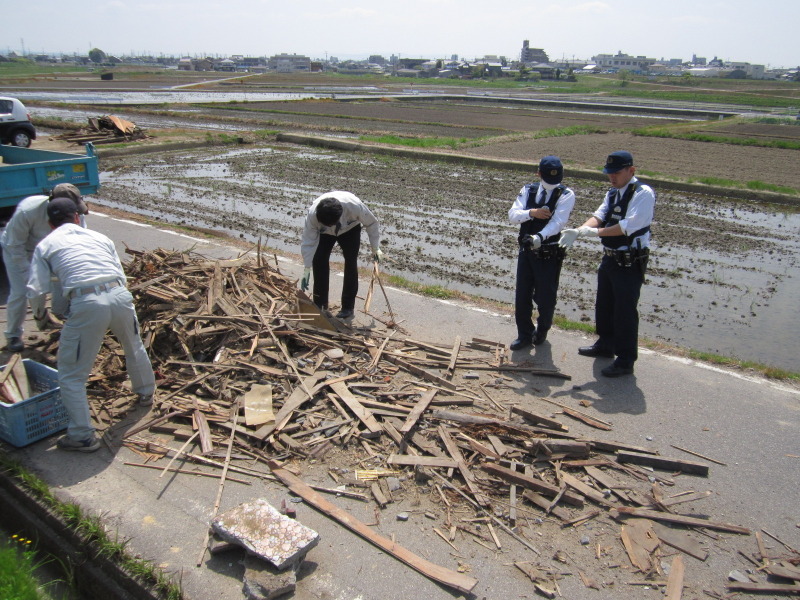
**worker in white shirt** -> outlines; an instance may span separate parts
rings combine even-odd
[[[366,229],[373,254],[373,260],[381,262],[384,256],[380,248],[380,235],[379,224],[375,216],[360,199],[350,192],[342,191],[332,191],[317,198],[312,204],[307,213],[301,244],[301,252],[305,268],[301,283],[301,290],[307,291],[312,270],[314,282],[312,300],[321,309],[328,310],[329,282],[329,261],[333,247],[338,243],[344,256],[344,277],[340,311],[335,317],[342,319],[353,318],[358,287],[358,274],[357,259],[360,248],[362,226]]]
[[[25,198],[17,206],[13,215],[0,237],[0,243],[9,283],[9,294],[7,302],[7,324],[5,333],[7,341],[7,350],[11,352],[20,352],[25,348],[22,339],[24,322],[27,309],[26,287],[30,271],[30,263],[35,248],[40,241],[50,233],[51,229],[49,225],[46,211],[48,204],[53,198],[62,197],[70,198],[75,202],[81,217],[81,224],[85,226],[84,215],[88,213],[88,208],[76,186],[67,183],[55,186],[50,195],[36,195]],[[67,303],[62,294],[60,286],[55,283],[51,299],[53,312],[58,315],[63,315],[66,310]],[[45,298],[41,297],[30,302],[33,313],[42,316],[42,321],[36,322],[41,330],[49,319],[45,306]]]
[[[28,298],[35,299],[49,292],[53,274],[59,279],[70,304],[60,338],[57,363],[61,397],[68,416],[67,434],[58,440],[58,448],[90,453],[98,449],[100,444],[91,423],[86,391],[86,384],[106,332],[110,329],[124,349],[127,370],[133,389],[142,405],[152,404],[155,382],[151,363],[140,337],[140,329],[131,294],[126,287],[126,277],[112,240],[101,233],[80,227],[76,205],[68,198],[55,198],[48,204],[47,213],[53,231],[35,248],[28,285]]]

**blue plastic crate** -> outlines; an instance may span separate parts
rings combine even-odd
[[[67,414],[62,402],[58,382],[58,371],[29,359],[24,359],[23,362],[32,392],[37,394],[15,404],[7,404],[0,402],[0,438],[16,447],[22,447],[62,430],[66,429],[68,420]],[[0,370],[5,370],[5,365]]]

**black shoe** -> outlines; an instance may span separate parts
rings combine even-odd
[[[579,347],[578,352],[581,356],[596,357],[603,357],[614,358],[614,353],[610,350],[601,346],[595,345]]]
[[[602,375],[608,377],[620,377],[618,376],[633,374],[634,371],[633,366],[628,367],[622,366],[615,364],[609,366],[602,369],[601,372]]]
[[[541,332],[537,331],[533,338],[533,344],[536,346],[540,345],[546,341],[547,337],[547,332]]]
[[[509,347],[513,351],[520,350],[532,345],[533,341],[529,338],[519,338],[512,341]]]
[[[354,317],[354,310],[352,309],[342,309],[336,314],[336,318],[341,319],[348,319]]]
[[[8,340],[7,349],[9,352],[18,353],[22,352],[24,349],[24,344],[21,339],[22,338],[17,337],[13,337]]]

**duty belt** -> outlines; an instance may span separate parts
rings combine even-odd
[[[536,249],[531,249],[523,248],[523,251],[532,253],[536,258],[545,259],[559,258],[562,259],[566,256],[566,249],[560,247],[556,244],[549,244]]]
[[[604,255],[613,258],[618,265],[624,267],[629,267],[636,263],[641,263],[646,264],[649,254],[649,248],[633,249],[619,250],[607,247],[603,247],[603,251]]]
[[[67,296],[70,299],[92,293],[99,294],[124,285],[118,280],[112,280],[112,281],[100,283],[90,286],[72,289]]]

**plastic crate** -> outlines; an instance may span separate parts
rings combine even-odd
[[[62,402],[58,382],[58,372],[54,369],[29,359],[24,359],[23,362],[31,389],[36,395],[14,404],[7,404],[0,402],[0,438],[16,447],[22,447],[67,428],[68,417]]]

